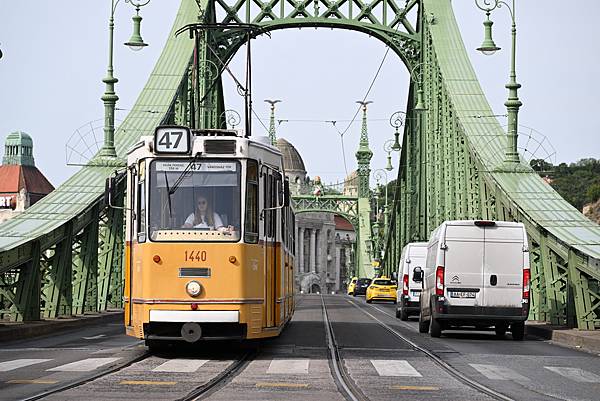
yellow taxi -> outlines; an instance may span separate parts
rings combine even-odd
[[[356,284],[358,279],[357,277],[353,277],[348,285],[347,290],[347,294],[350,295],[354,295],[354,292]]]
[[[367,289],[366,294],[366,302],[370,303],[374,300],[379,300],[392,301],[395,305],[397,302],[397,297],[396,293],[397,289],[397,283],[394,281],[386,277],[381,277],[373,280]]]

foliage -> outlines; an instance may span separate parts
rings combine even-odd
[[[557,167],[541,159],[535,159],[530,162],[531,167],[538,172],[541,176],[546,178],[552,187],[566,200],[581,211],[585,204],[593,202],[600,198],[600,160],[592,158],[585,158],[573,163],[568,164],[560,163]]]

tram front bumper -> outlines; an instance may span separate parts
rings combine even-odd
[[[246,337],[246,324],[239,324],[239,311],[184,311],[150,310],[150,322],[144,325],[144,338],[148,340],[161,340],[195,342],[201,340],[242,339]]]

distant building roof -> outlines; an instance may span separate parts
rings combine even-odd
[[[33,155],[33,142],[31,137],[27,134],[20,131],[12,132],[6,137],[5,144],[5,151],[2,164],[7,165],[22,165],[33,166],[35,165]]]
[[[296,149],[291,143],[286,140],[282,138],[278,138],[276,145],[282,154],[284,159],[284,168],[286,172],[301,172],[306,173],[304,162],[299,153]]]
[[[335,214],[334,219],[336,230],[349,231],[355,231],[353,226],[349,221],[342,217]]]
[[[0,168],[0,194],[14,194],[19,193],[22,189],[31,194],[39,194],[46,195],[54,190],[53,186],[39,170],[35,166],[19,165],[2,165]]]
[[[5,153],[3,159],[3,165],[0,166],[0,194],[17,194],[22,190],[33,195],[46,195],[54,190],[53,186],[37,168],[34,163],[33,150],[33,140],[29,135],[23,132],[18,131],[10,134],[6,137],[5,144]]]

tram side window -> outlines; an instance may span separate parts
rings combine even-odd
[[[252,160],[248,160],[247,167],[247,177],[246,200],[245,223],[245,229],[244,240],[248,243],[257,243],[259,238],[258,227],[258,172],[258,165],[256,161]]]

